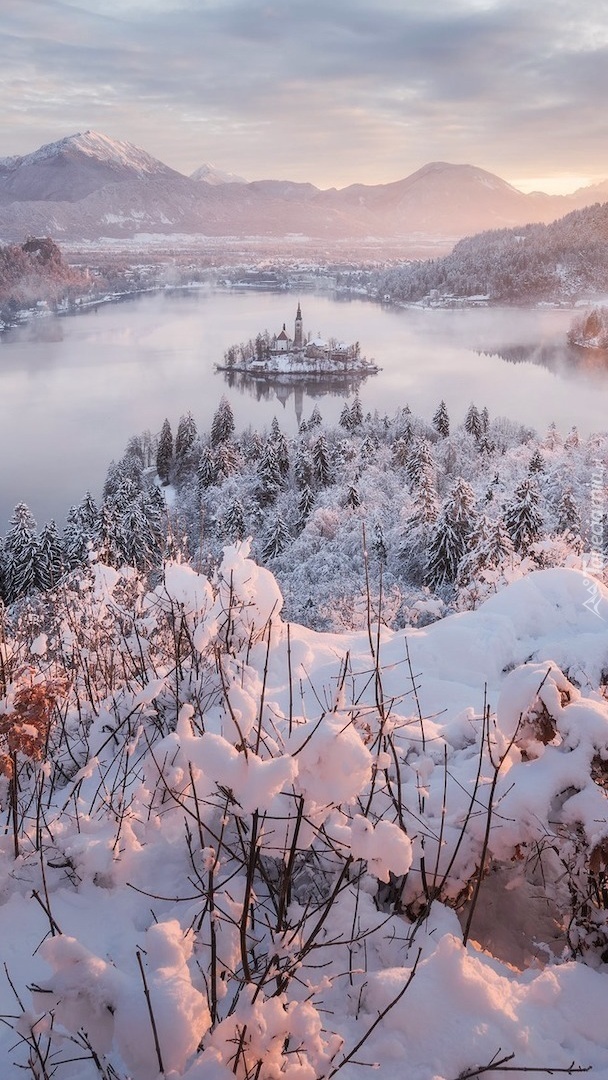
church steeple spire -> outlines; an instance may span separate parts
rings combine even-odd
[[[303,323],[300,302],[298,302],[297,310],[295,319],[294,340],[294,348],[303,348]]]

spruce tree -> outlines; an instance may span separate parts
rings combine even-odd
[[[217,478],[216,482],[220,482],[224,479],[238,472],[241,466],[241,459],[235,445],[232,441],[228,440],[218,445],[215,455]]]
[[[316,403],[311,413],[308,423],[308,428],[316,427],[321,425],[322,421],[322,417],[319,409]]]
[[[313,464],[310,452],[304,443],[300,443],[297,448],[294,465],[294,473],[297,485],[300,489],[306,486],[311,486],[313,482]]]
[[[564,447],[567,449],[572,449],[577,448],[580,444],[580,439],[577,427],[573,426],[567,436],[564,442]]]
[[[532,455],[528,466],[528,470],[531,475],[545,471],[545,460],[537,447]]]
[[[42,591],[46,591],[55,587],[63,573],[63,544],[57,530],[56,523],[52,520],[44,525],[38,538],[35,566],[35,587]]]
[[[542,516],[539,509],[539,491],[534,481],[528,478],[518,485],[511,500],[507,503],[504,509],[504,522],[507,530],[517,552],[523,555],[527,554],[529,547],[540,538],[542,526]]]
[[[198,487],[201,492],[216,484],[218,480],[219,471],[216,456],[210,446],[204,446],[201,453],[197,473]]]
[[[373,539],[372,541],[373,551],[376,557],[382,564],[386,563],[388,553],[387,550],[383,527],[380,521],[376,520],[373,526]]]
[[[411,444],[409,456],[406,462],[406,471],[409,482],[412,489],[416,487],[425,471],[434,472],[434,464],[428,441],[423,437],[418,437]]]
[[[465,418],[464,425],[466,432],[471,435],[477,440],[479,440],[483,432],[483,424],[477,407],[472,402],[468,410]]]
[[[244,509],[240,499],[236,498],[230,505],[227,510],[222,522],[222,531],[225,538],[231,542],[240,541],[244,539],[245,535],[245,524]]]
[[[444,400],[442,399],[432,419],[433,425],[441,437],[446,438],[450,432],[450,423],[446,405]]]
[[[359,453],[361,462],[363,466],[367,466],[376,460],[380,444],[376,435],[370,433],[363,440],[361,444]]]
[[[163,423],[159,439],[156,458],[156,465],[159,478],[164,485],[168,484],[171,465],[173,457],[173,439],[169,420],[165,419]]]
[[[349,431],[351,430],[351,412],[350,407],[345,402],[339,419],[339,424],[344,428]]]
[[[281,476],[285,478],[289,472],[290,463],[289,450],[287,440],[283,432],[278,427],[277,422],[277,430],[272,432],[271,438],[274,446],[277,462]]]
[[[121,544],[119,533],[120,519],[112,504],[107,502],[102,505],[100,513],[99,538],[99,556],[101,561],[108,565],[116,567],[120,566],[123,560]]]
[[[571,488],[567,487],[564,491],[560,499],[557,509],[557,533],[563,536],[570,541],[578,541],[580,544],[581,524],[581,517],[575,500]]]
[[[9,523],[9,528],[4,541],[4,559],[5,591],[8,604],[32,592],[36,585],[36,562],[37,554],[36,523],[26,503],[19,503],[15,508]]]
[[[291,541],[291,536],[288,528],[283,518],[278,514],[267,536],[262,552],[262,557],[265,559],[273,558],[280,554],[288,545]]]
[[[405,466],[409,457],[408,445],[403,437],[399,437],[393,444],[392,449],[392,459],[394,465],[400,468]]]
[[[277,458],[274,444],[271,440],[267,440],[257,470],[260,482],[259,493],[259,502],[264,505],[275,501],[282,486],[282,477]]]
[[[437,520],[430,539],[427,555],[425,571],[425,583],[435,589],[447,583],[452,583],[456,578],[459,565],[465,551],[460,531],[455,527],[448,512],[443,510]]]
[[[180,418],[175,440],[175,458],[183,460],[192,448],[197,436],[197,428],[191,412]]]
[[[215,447],[231,438],[235,430],[235,424],[232,409],[226,397],[222,395],[218,408],[213,416],[211,428],[211,444]]]
[[[322,432],[313,444],[312,453],[314,476],[318,484],[322,487],[328,486],[331,482],[332,476],[332,469],[328,445],[324,434]]]
[[[466,553],[477,526],[476,497],[470,485],[462,478],[458,478],[454,483],[433,528],[429,544],[425,575],[426,583],[434,588],[455,581],[460,563]]]
[[[300,521],[302,525],[305,523],[312,510],[315,501],[315,497],[314,493],[309,485],[305,484],[301,490],[298,502],[298,508],[300,517]]]
[[[353,402],[350,412],[351,430],[354,430],[362,425],[363,421],[363,412],[360,400],[357,393]]]

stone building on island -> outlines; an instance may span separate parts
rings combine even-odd
[[[340,364],[351,363],[358,360],[360,355],[359,342],[349,345],[334,340],[326,341],[319,337],[313,338],[304,336],[301,304],[298,302],[294,325],[294,334],[293,338],[288,337],[285,322],[279,334],[272,338],[269,348],[270,357],[290,356],[295,362],[305,360],[323,360]]]

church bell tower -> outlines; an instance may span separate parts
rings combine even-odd
[[[298,349],[303,347],[303,324],[300,304],[298,301],[298,305],[295,319],[294,342],[294,348]]]

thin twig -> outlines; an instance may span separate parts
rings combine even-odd
[[[152,1028],[156,1053],[160,1072],[164,1076],[165,1074],[164,1067],[156,1023],[151,1001],[150,994],[140,951],[136,949],[136,955],[142,979],[147,1006]]]

